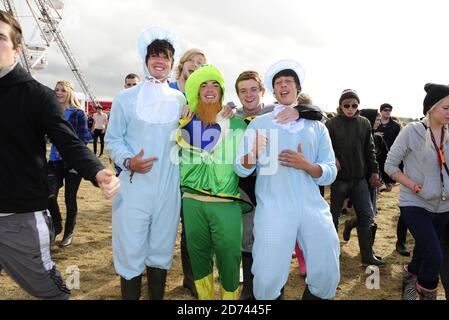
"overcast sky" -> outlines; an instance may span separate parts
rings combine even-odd
[[[241,71],[252,69],[264,74],[271,64],[283,58],[295,59],[302,64],[306,72],[302,91],[311,95],[314,103],[327,111],[335,111],[341,91],[348,88],[356,89],[361,99],[361,108],[376,108],[385,102],[393,104],[393,115],[408,117],[418,117],[422,115],[422,102],[425,94],[423,87],[426,82],[449,83],[448,0],[431,0],[415,2],[396,0],[359,1],[345,0],[295,0],[231,0],[223,1],[201,0],[178,1],[160,0],[66,0],[61,28],[72,50],[76,56],[97,97],[110,99],[122,88],[125,75],[131,71],[143,75],[140,59],[136,47],[137,38],[141,30],[149,26],[160,25],[169,28],[178,36],[183,51],[193,47],[201,48],[208,56],[210,63],[216,65],[223,73],[226,83],[225,101],[233,100],[239,105],[234,88],[234,81]],[[51,87],[59,79],[75,80],[58,48],[54,43],[47,56],[50,65],[47,69],[36,74],[38,80]],[[272,101],[272,94],[266,93],[264,99],[267,103]],[[26,1],[16,0],[18,4]]]

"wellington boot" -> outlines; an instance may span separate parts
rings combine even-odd
[[[165,289],[166,278],[167,274],[167,270],[151,267],[147,267],[147,281],[149,300],[163,300]]]
[[[381,261],[374,256],[372,248],[372,235],[371,226],[357,226],[358,237],[359,245],[361,256],[362,264],[370,265],[381,266],[385,263]]]
[[[120,277],[121,286],[121,290],[122,300],[139,300],[141,292],[141,280],[142,276],[138,276],[128,280],[124,279],[126,278]]]
[[[343,232],[343,238],[345,241],[349,241],[350,239],[352,229],[356,227],[357,225],[357,218],[355,217],[345,221],[345,226]]]
[[[251,272],[251,270],[253,262],[252,253],[242,252],[242,257],[243,279],[243,285],[241,293],[239,300],[255,300],[255,298],[253,294],[253,275]]]

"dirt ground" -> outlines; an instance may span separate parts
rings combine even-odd
[[[58,236],[52,247],[52,257],[61,273],[72,285],[76,285],[76,270],[79,269],[79,288],[72,289],[72,299],[92,300],[101,299],[120,299],[119,277],[115,272],[112,261],[111,240],[111,201],[104,199],[100,191],[92,186],[89,182],[83,181],[78,194],[78,203],[79,211],[78,220],[72,245],[62,249],[57,246],[62,236]],[[377,289],[374,281],[368,281],[374,277],[373,273],[366,270],[361,264],[355,229],[349,242],[345,242],[342,238],[343,222],[354,214],[350,209],[350,214],[341,218],[339,235],[341,242],[341,280],[336,293],[335,300],[400,300],[402,267],[410,258],[401,256],[395,252],[396,230],[396,224],[399,212],[397,205],[399,186],[395,186],[392,191],[388,193],[384,192],[379,195],[377,223],[379,227],[374,248],[377,254],[381,255],[386,263],[385,267],[379,269],[379,285]],[[182,287],[182,274],[179,239],[178,235],[172,268],[168,271],[165,299],[188,300],[192,299],[187,290]],[[292,259],[290,275],[284,291],[287,299],[300,299],[305,285],[304,279],[299,274],[296,259]],[[15,284],[3,270],[0,274],[0,300],[7,299],[34,299]],[[146,280],[144,275],[142,294],[142,299],[147,299],[147,294],[145,288]],[[65,210],[62,191],[59,201],[63,214]],[[408,233],[408,246],[413,249],[413,240]],[[438,299],[444,299],[444,293],[441,284]],[[100,158],[106,166],[111,166],[107,158]],[[326,189],[326,198],[329,193]]]

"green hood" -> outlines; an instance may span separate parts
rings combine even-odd
[[[187,101],[190,108],[192,112],[196,113],[198,104],[200,85],[207,81],[212,80],[216,81],[220,85],[222,92],[221,99],[221,103],[223,102],[224,92],[224,80],[219,70],[215,67],[211,65],[203,65],[191,74],[188,78],[185,85],[185,89]]]

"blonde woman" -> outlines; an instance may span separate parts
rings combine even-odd
[[[185,84],[189,76],[197,69],[202,65],[207,63],[206,55],[199,49],[193,48],[186,51],[181,57],[178,66],[176,70],[176,82],[170,82],[169,85],[172,88],[180,91],[185,94]]]
[[[449,158],[449,142],[447,129],[449,122],[449,86],[429,83],[425,85],[426,96],[424,100],[423,113],[425,117],[422,121],[410,123],[402,129],[389,151],[385,165],[385,172],[394,180],[401,184],[399,202],[401,217],[415,239],[415,244],[412,260],[404,270],[403,283],[403,299],[415,300],[418,293],[421,300],[436,300],[439,275],[441,271],[444,288],[449,289],[447,273],[448,268],[448,250],[447,245],[440,242],[449,225],[449,169],[447,165]],[[399,166],[403,162],[403,171]]]
[[[62,231],[62,220],[60,211],[57,200],[59,189],[65,184],[65,201],[67,214],[66,218],[63,238],[58,247],[65,247],[71,244],[77,215],[77,194],[82,177],[72,168],[63,159],[53,144],[50,151],[49,166],[49,178],[50,192],[48,206],[52,219],[56,235]],[[75,96],[72,83],[70,81],[63,80],[56,82],[55,91],[58,100],[65,113],[66,118],[71,124],[78,137],[87,145],[90,137],[87,122],[87,117],[82,109],[80,109],[80,104]]]

